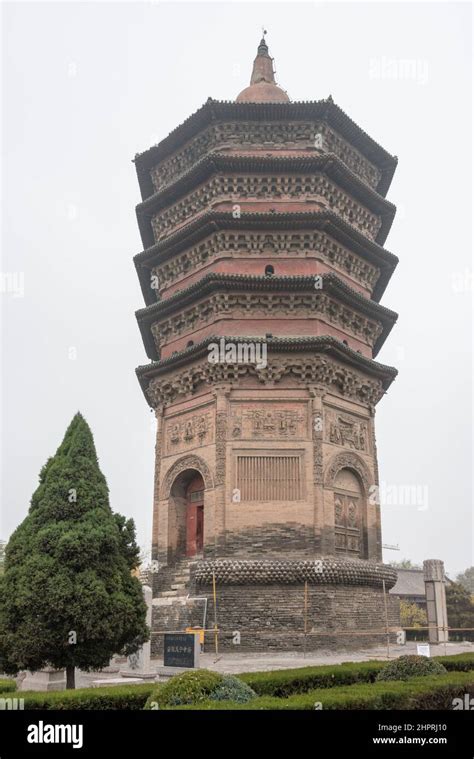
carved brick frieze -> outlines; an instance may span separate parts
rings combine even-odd
[[[316,121],[308,122],[244,122],[238,121],[215,124],[200,132],[181,149],[151,169],[151,176],[155,191],[174,181],[189,169],[206,154],[216,149],[221,150],[227,146],[244,150],[260,148],[264,150],[273,149],[298,149],[319,147],[320,151],[335,153],[356,174],[370,186],[375,189],[381,177],[381,171],[371,163],[358,151],[325,123]]]
[[[232,404],[229,426],[229,437],[234,440],[256,440],[264,439],[275,440],[304,439],[307,435],[307,424],[306,409],[304,404],[282,404],[274,401],[270,404],[250,403]]]
[[[155,450],[155,460],[154,483],[153,499],[154,503],[154,521],[157,517],[155,510],[160,498],[160,485],[161,463],[163,445],[162,441],[163,421],[163,409],[160,405],[155,408],[156,427]],[[157,560],[158,558],[157,551],[158,553],[157,537],[154,533],[152,544],[152,560]]]
[[[216,485],[221,485],[225,483],[226,467],[226,451],[227,429],[227,411],[218,411],[216,415],[216,473],[215,475]]]
[[[232,232],[223,231],[212,234],[201,243],[192,247],[154,267],[151,274],[157,278],[159,293],[188,274],[210,264],[219,256],[263,255],[284,256],[299,254],[316,256],[339,272],[350,276],[362,286],[372,290],[381,274],[379,269],[338,243],[326,233],[321,231],[301,232]]]
[[[164,426],[164,430],[166,449],[166,455],[183,451],[196,447],[210,444],[214,442],[214,425],[212,416],[210,412],[204,413],[191,413],[167,419]]]
[[[378,486],[379,482],[379,474],[378,463],[377,446],[376,442],[375,427],[372,419],[371,428],[372,448],[374,459],[374,470],[375,482]]]
[[[333,410],[327,410],[325,416],[325,437],[326,441],[342,447],[352,449],[363,452],[368,452],[370,437],[368,420],[363,420],[359,417]]]
[[[192,192],[181,198],[177,202],[155,214],[151,222],[156,243],[173,232],[175,228],[216,203],[228,202],[234,204],[249,201],[261,200],[274,201],[294,201],[321,200],[326,206],[369,238],[374,240],[381,226],[381,218],[367,209],[339,187],[323,173],[317,172],[310,174],[279,174],[275,176],[266,176],[259,174],[246,174],[241,176],[217,174],[211,177]]]
[[[151,329],[158,350],[165,344],[180,336],[201,328],[223,317],[235,319],[246,318],[274,317],[278,318],[291,317],[308,319],[320,316],[329,323],[354,336],[373,347],[376,340],[383,330],[381,323],[369,318],[320,291],[299,294],[293,293],[284,294],[278,293],[217,293],[210,295],[207,299],[152,325]]]
[[[149,402],[153,407],[158,403],[170,404],[179,396],[192,396],[201,384],[211,386],[218,382],[228,383],[232,386],[238,386],[241,379],[248,376],[254,377],[261,385],[278,383],[284,378],[292,378],[305,384],[325,384],[328,389],[341,395],[365,404],[376,404],[385,393],[380,380],[369,378],[363,374],[337,363],[329,358],[318,355],[310,356],[296,356],[270,357],[265,368],[259,368],[251,364],[236,364],[212,363],[204,359],[190,366],[151,380],[146,391]]]
[[[313,415],[312,426],[313,452],[313,480],[315,484],[321,485],[323,482],[323,448],[322,444],[323,432],[323,418],[320,412],[316,411],[317,412]]]

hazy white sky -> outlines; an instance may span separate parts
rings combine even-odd
[[[467,3],[304,3],[14,2],[2,4],[2,332],[2,464],[0,537],[7,538],[26,513],[42,465],[56,449],[72,416],[79,408],[93,429],[101,466],[109,484],[112,509],[136,518],[140,544],[148,545],[151,533],[154,439],[150,413],[134,374],[135,367],[147,361],[133,312],[144,304],[131,258],[142,249],[133,208],[140,198],[132,157],[163,138],[208,98],[233,99],[248,82],[263,24],[268,30],[269,51],[275,58],[278,80],[293,100],[317,100],[330,95],[369,134],[400,160],[388,197],[400,209],[385,246],[401,259],[382,302],[401,315],[377,360],[399,367],[399,376],[377,409],[377,434],[382,491],[405,485],[419,488],[420,503],[382,506],[383,542],[400,545],[400,552],[385,551],[385,560],[442,558],[451,574],[473,564],[471,394],[472,282],[471,245],[471,6]]]

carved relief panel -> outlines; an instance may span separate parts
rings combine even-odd
[[[246,404],[234,404],[231,410],[229,436],[230,439],[272,439],[276,440],[299,439],[307,437],[307,418],[306,407],[302,404],[282,404],[248,403]]]
[[[214,425],[211,412],[192,412],[166,419],[164,427],[165,453],[167,455],[184,451],[197,447],[210,444],[214,442]]]
[[[355,415],[344,413],[334,410],[329,410],[326,412],[325,435],[326,441],[342,447],[367,453],[370,452],[369,444],[368,425],[368,421]]]

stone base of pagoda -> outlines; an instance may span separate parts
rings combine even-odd
[[[225,559],[196,561],[191,567],[189,598],[171,599],[168,603],[155,599],[153,624],[154,630],[175,629],[203,625],[205,602],[196,599],[207,598],[206,629],[214,628],[213,578],[215,579],[220,650],[245,651],[290,651],[347,650],[385,644],[387,639],[387,616],[391,642],[395,642],[396,632],[400,625],[399,601],[387,592],[396,583],[396,571],[390,567],[373,562],[334,557],[326,557],[313,560],[265,560]],[[205,650],[212,651],[214,644],[214,634],[207,632]],[[163,635],[154,635],[154,652],[160,653]]]

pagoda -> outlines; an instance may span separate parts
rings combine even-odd
[[[137,368],[138,380],[157,421],[153,518],[153,650],[160,651],[163,631],[218,624],[221,645],[255,649],[309,647],[358,645],[385,640],[383,631],[399,624],[397,603],[386,593],[396,582],[396,571],[383,564],[374,409],[396,376],[396,370],[374,360],[398,316],[379,302],[398,261],[384,246],[396,209],[386,198],[397,161],[361,129],[331,99],[294,103],[276,81],[265,37],[259,44],[249,85],[231,103],[211,99],[159,143],[134,158],[142,199],[136,209],[143,250],[134,260],[146,306],[135,313],[150,363]]]

